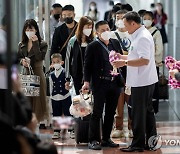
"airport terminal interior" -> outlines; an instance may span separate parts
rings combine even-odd
[[[40,34],[44,41],[46,41],[48,45],[47,51],[44,62],[44,72],[48,72],[50,65],[50,58],[52,39],[50,32],[50,14],[53,4],[58,3],[63,7],[70,4],[74,6],[75,12],[75,21],[77,21],[89,11],[89,4],[93,1],[91,0],[0,0],[0,25],[2,25],[1,21],[6,14],[7,22],[7,48],[8,62],[7,63],[9,71],[13,61],[13,53],[17,53],[18,49],[18,45],[22,37],[22,32],[25,20],[30,19],[34,19],[38,23]],[[177,88],[172,88],[168,85],[168,93],[166,98],[159,99],[159,111],[155,115],[157,131],[159,140],[157,145],[160,147],[153,151],[144,150],[144,154],[180,154],[180,108],[178,104],[180,103],[180,90]],[[128,108],[125,104],[124,113],[124,136],[115,138],[110,138],[116,143],[120,145],[117,148],[103,147],[102,150],[93,150],[89,149],[87,143],[81,143],[77,144],[74,138],[71,138],[72,132],[66,132],[63,138],[63,131],[61,131],[59,139],[52,139],[53,133],[52,124],[52,120],[45,120],[40,122],[36,131],[37,135],[42,142],[50,143],[54,143],[57,149],[59,154],[118,154],[125,153],[119,150],[131,144],[132,139],[128,135]],[[180,0],[113,0],[115,6],[118,3],[131,5],[134,11],[138,12],[140,10],[154,11],[156,8],[156,3],[160,3],[163,5],[163,9],[167,16],[167,20],[165,24],[165,29],[168,41],[163,44],[163,62],[166,56],[171,56],[178,61],[180,58],[180,16],[179,18],[180,10]],[[113,8],[109,0],[93,0],[96,4],[99,15],[97,20],[104,20],[104,16],[105,12]],[[168,80],[169,74],[167,67],[163,63],[164,67],[160,65],[160,76],[166,75],[165,76]],[[52,106],[48,96],[46,98],[48,106]],[[24,154],[34,153],[26,151],[20,151]],[[11,75],[8,75],[8,82],[11,83]],[[22,71],[21,66],[18,65],[19,72]],[[4,139],[0,137],[1,143],[2,143]],[[8,139],[11,140],[8,136],[6,133]],[[11,74],[11,71],[7,72]],[[163,92],[163,88],[160,92]],[[12,108],[12,105],[8,106]]]

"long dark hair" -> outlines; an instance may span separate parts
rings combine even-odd
[[[96,8],[95,7],[95,11],[94,9],[96,15],[98,13],[97,8],[97,6],[95,2],[90,2],[89,7],[89,13],[91,11],[91,7],[90,9],[91,4],[94,4]]]
[[[162,3],[158,3],[155,5],[160,5],[162,7],[161,11],[162,15],[166,14],[164,12],[163,4]],[[157,11],[156,12],[157,14]]]
[[[29,19],[25,21],[22,33],[22,42],[23,44],[27,44],[29,39],[28,38],[25,32],[26,32],[27,27],[28,28],[32,29],[34,27],[36,31],[36,34],[35,34],[38,38],[39,43],[40,43],[42,39],[41,38],[39,30],[37,23],[34,19]]]
[[[93,33],[94,24],[93,20],[89,17],[88,16],[84,16],[80,18],[76,32],[76,36],[79,43],[83,42],[82,41],[81,38],[82,40],[83,31],[83,27],[86,25],[92,25],[92,31],[89,37],[86,36],[86,40],[88,43],[92,41],[94,37],[94,31]]]

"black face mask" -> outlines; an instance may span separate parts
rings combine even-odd
[[[64,17],[64,22],[67,24],[71,24],[73,21],[73,17],[66,17],[65,19]]]
[[[54,14],[54,18],[57,20],[59,20],[60,16],[60,14]]]

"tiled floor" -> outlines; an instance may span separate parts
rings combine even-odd
[[[180,116],[179,111],[180,113],[180,108],[177,103],[178,101],[179,103],[180,99],[179,91],[175,90],[177,91],[170,90],[170,97],[169,101],[160,101],[160,110],[158,114],[156,115],[157,127],[158,134],[162,137],[162,144],[161,149],[151,152],[153,151],[145,151],[141,154],[163,154],[161,153],[170,154],[180,154]],[[103,148],[103,150],[97,151],[90,150],[87,148],[87,144],[76,145],[75,141],[71,139],[68,139],[64,141],[64,143],[63,144],[61,140],[54,140],[54,142],[57,146],[59,154],[63,151],[64,154],[117,154],[124,153],[119,150],[119,149],[120,148],[128,145],[131,143],[131,139],[127,138],[123,138],[119,139],[113,140],[121,146],[119,148]],[[51,140],[51,138],[52,130],[41,130],[41,138],[45,140]],[[126,120],[125,120],[125,128],[127,124]],[[126,115],[125,113],[125,118],[126,119]]]

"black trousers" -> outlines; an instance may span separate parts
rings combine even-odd
[[[51,99],[52,105],[53,114],[54,118],[56,116],[62,116],[64,113],[64,116],[71,116],[70,111],[69,113],[69,109],[72,103],[70,95],[69,97],[63,100],[56,101]]]
[[[77,95],[81,94],[80,93],[79,91],[80,91],[83,85],[82,78],[80,75],[78,78],[75,78],[73,77],[74,86],[76,94]]]
[[[148,146],[148,140],[151,136],[156,135],[157,135],[155,118],[154,115],[154,110],[152,104],[152,98],[154,90],[155,84],[152,85],[140,87],[132,87],[131,90],[131,94],[132,112],[132,125],[133,135],[134,135],[131,145],[133,147],[145,148],[144,147],[146,143]]]
[[[102,124],[102,139],[104,140],[108,140],[110,137],[110,132],[111,134],[113,124],[116,107],[117,107],[118,99],[120,92],[120,87],[118,87],[116,79],[115,81],[100,80],[102,81],[98,87],[98,89],[95,89],[93,90],[94,100],[93,112],[91,116],[89,130],[89,142],[96,140],[97,141],[101,142],[101,137],[100,128],[101,130],[100,124],[100,120],[102,117],[103,110],[104,108],[104,103],[105,105],[105,113]]]
[[[158,113],[159,109],[159,82],[157,82],[156,84],[155,82],[155,87],[153,95],[153,100],[154,98],[153,102],[153,106],[155,114],[156,113]],[[156,67],[157,73],[158,75],[158,79],[159,77],[159,67]]]
[[[5,89],[0,89],[0,110],[5,113],[7,112],[6,106],[5,102],[6,104],[5,100],[6,102],[6,96],[7,90]]]

